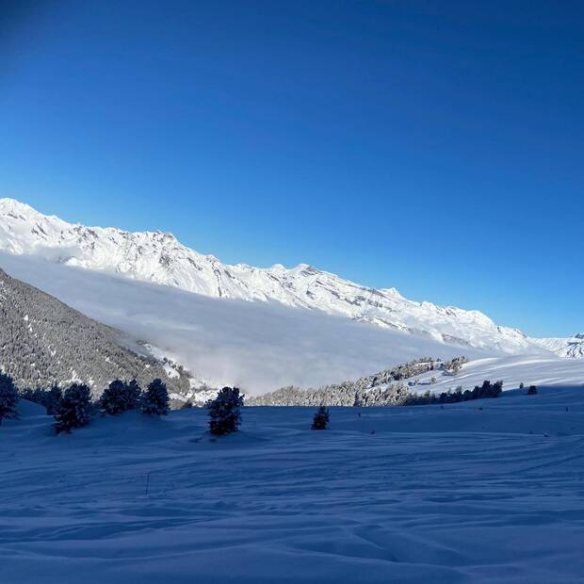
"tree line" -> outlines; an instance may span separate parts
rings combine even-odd
[[[440,372],[445,375],[456,377],[467,360],[466,357],[461,356],[445,362],[431,357],[423,357],[360,379],[328,385],[315,389],[303,389],[293,386],[284,387],[267,394],[248,399],[248,405],[261,406],[342,406],[346,407],[387,406],[408,405],[417,394],[411,388],[418,385],[418,376],[434,371]],[[432,378],[429,383],[436,383],[436,379]],[[412,377],[417,380],[408,382]]]
[[[95,415],[118,416],[128,411],[139,410],[145,415],[153,417],[167,415],[170,408],[170,401],[166,384],[159,378],[153,379],[144,391],[135,379],[128,382],[116,379],[111,382],[97,400],[93,401],[90,386],[80,383],[73,383],[64,389],[56,385],[49,390],[39,389],[27,389],[19,392],[11,376],[0,372],[0,426],[4,418],[13,419],[18,417],[17,409],[18,403],[21,398],[43,406],[48,414],[54,417],[55,434],[70,433],[75,429],[87,426]],[[207,403],[210,433],[218,436],[228,434],[237,430],[241,421],[240,409],[243,405],[243,398],[238,388],[224,387],[215,398]]]

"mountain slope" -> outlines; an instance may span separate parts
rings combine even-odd
[[[446,343],[511,353],[530,352],[534,347],[533,342],[518,330],[499,326],[481,312],[440,306],[427,302],[414,302],[403,297],[393,288],[378,290],[362,286],[304,264],[288,269],[280,264],[264,269],[241,264],[225,265],[212,256],[200,254],[182,244],[171,234],[159,232],[132,233],[114,228],[87,227],[68,223],[54,216],[46,216],[13,199],[0,199],[0,249],[13,254],[29,254],[43,257],[51,261],[92,270],[119,274],[133,279],[171,286],[206,296],[254,301],[275,301],[288,306],[317,310],[373,324],[435,339]]]
[[[45,293],[8,275],[0,269],[0,368],[12,376],[19,387],[45,387],[79,380],[91,385],[96,395],[114,378],[136,379],[144,385],[156,377],[163,378],[173,392],[181,392],[188,388],[188,380],[179,376],[171,379],[167,375],[163,366],[153,359],[142,356],[124,346],[121,332],[92,320]]]
[[[286,387],[255,397],[247,398],[245,404],[252,406],[317,406],[323,404],[330,406],[353,406],[359,396],[360,405],[402,405],[407,394],[416,394],[452,392],[459,388],[463,391],[482,385],[485,380],[502,381],[504,391],[518,389],[522,383],[526,387],[533,385],[551,388],[584,387],[584,359],[561,359],[552,355],[528,355],[503,356],[473,359],[463,364],[455,377],[449,368],[441,366],[440,361],[423,359],[399,368],[394,368],[356,380],[348,380],[341,383],[308,390],[296,387]],[[368,401],[363,400],[364,395],[368,397]]]
[[[570,338],[552,338],[532,339],[538,344],[548,350],[563,358],[584,359],[584,333],[580,333]]]

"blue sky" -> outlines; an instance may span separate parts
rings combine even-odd
[[[173,232],[184,243],[226,261],[259,265],[308,263],[374,287],[396,286],[407,297],[483,310],[499,323],[519,327],[532,335],[565,335],[584,330],[582,303],[584,246],[584,4],[575,1],[547,2],[276,1],[44,1],[6,1],[0,11],[0,195],[14,197],[69,220],[141,230],[159,228]]]

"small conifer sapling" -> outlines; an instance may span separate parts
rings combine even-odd
[[[324,430],[328,428],[328,424],[330,419],[328,408],[324,406],[320,406],[318,410],[314,416],[311,428],[314,430]]]

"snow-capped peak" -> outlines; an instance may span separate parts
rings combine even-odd
[[[35,210],[29,205],[12,198],[0,198],[0,208],[2,211],[2,213],[9,212],[16,212],[26,214],[36,214],[40,215],[40,213]]]
[[[54,216],[45,215],[16,199],[0,199],[0,250],[14,254],[31,254],[76,267],[119,274],[133,279],[171,286],[207,296],[255,301],[275,301],[288,306],[318,310],[385,327],[434,338],[444,342],[513,353],[533,349],[551,349],[544,343],[537,344],[515,329],[498,326],[482,312],[407,300],[395,288],[375,289],[357,284],[304,263],[291,268],[276,264],[268,268],[256,268],[245,264],[225,265],[213,256],[201,254],[181,244],[172,234],[160,231],[134,233],[114,228],[90,227],[66,222]]]

